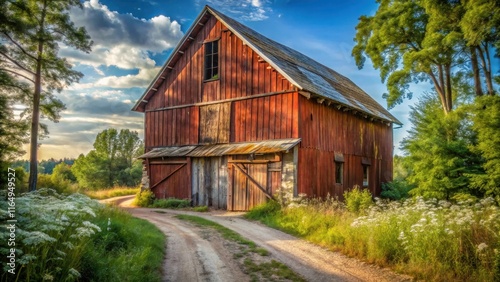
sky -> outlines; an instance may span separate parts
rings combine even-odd
[[[143,114],[130,111],[132,107],[158,72],[168,57],[205,5],[209,5],[268,37],[308,56],[348,77],[383,106],[387,105],[382,96],[387,90],[380,78],[379,72],[373,69],[369,60],[360,71],[351,55],[357,22],[361,15],[373,15],[377,9],[376,0],[344,0],[340,1],[324,0],[185,0],[181,1],[167,0],[137,0],[92,0],[83,2],[83,9],[75,8],[70,11],[70,16],[76,26],[84,26],[94,42],[91,52],[87,54],[64,46],[60,48],[59,55],[65,58],[85,75],[78,83],[74,83],[56,96],[67,105],[59,122],[41,121],[48,125],[49,137],[40,141],[39,159],[75,158],[91,151],[96,134],[108,128],[127,129],[136,131],[143,137]],[[394,130],[394,145],[396,154],[401,154],[398,145],[412,125],[408,122],[409,106],[417,100],[413,99],[393,108],[389,111],[403,123],[402,127]],[[416,95],[430,89],[430,85],[413,85],[411,89]]]

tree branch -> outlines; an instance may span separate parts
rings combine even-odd
[[[34,83],[34,80],[30,78],[29,78],[26,76],[21,74],[9,69],[1,68],[0,69],[1,70],[6,71],[14,74],[18,76],[20,76],[28,80],[33,83]]]
[[[12,38],[7,32],[3,32],[6,37],[20,49],[23,53],[29,57],[34,60],[36,60],[36,57],[35,57],[27,52],[24,48],[13,39]]]
[[[4,56],[6,58],[11,62],[20,68],[29,73],[33,75],[35,75],[35,73],[28,69],[23,66],[13,59],[11,58],[6,54],[1,51],[0,50],[0,55]]]

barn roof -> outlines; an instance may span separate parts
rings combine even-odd
[[[261,154],[282,152],[289,150],[298,144],[301,140],[300,138],[295,138],[291,139],[283,139],[249,142],[245,142],[225,144],[189,145],[191,146],[173,146],[156,148],[138,157],[140,159],[147,159],[165,157],[209,157],[231,155],[238,155]]]
[[[192,38],[194,34],[198,33],[203,23],[212,15],[220,21],[263,59],[300,90],[311,94],[321,99],[327,99],[342,107],[392,123],[401,124],[394,116],[348,78],[301,53],[266,37],[239,22],[206,5],[204,9],[200,14],[177,47],[173,52],[160,72],[134,107],[133,110],[138,111],[141,103],[147,103],[147,99],[155,92],[161,82],[159,78],[163,76],[168,66],[172,66],[180,57],[179,52],[186,48],[189,43],[187,38]]]

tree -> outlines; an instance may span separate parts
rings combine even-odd
[[[105,188],[117,185],[134,186],[139,183],[142,172],[142,162],[133,160],[142,149],[142,142],[139,138],[137,132],[132,132],[127,129],[118,131],[115,129],[107,129],[97,135],[96,139],[93,145],[94,149],[89,152],[86,156],[81,155],[74,163],[72,170],[78,181],[81,186],[87,188]]]
[[[79,0],[1,0],[0,5],[2,11],[0,15],[2,22],[0,29],[1,43],[0,50],[1,66],[2,70],[11,74],[18,80],[31,85],[31,95],[24,96],[21,102],[25,102],[28,107],[26,113],[30,115],[31,121],[30,164],[29,187],[30,191],[36,190],[37,174],[37,156],[39,132],[39,127],[46,132],[46,126],[40,123],[40,114],[54,121],[59,120],[59,111],[65,108],[63,104],[53,96],[53,91],[61,91],[63,87],[79,80],[82,76],[81,72],[74,71],[69,63],[64,59],[57,56],[59,44],[63,44],[88,53],[92,43],[84,28],[76,28],[69,18],[68,10],[75,6],[82,7]]]
[[[409,192],[413,195],[418,195],[430,198],[449,199],[456,193],[475,193],[469,187],[470,180],[468,174],[481,172],[481,156],[470,151],[470,147],[476,142],[476,136],[471,127],[470,117],[463,106],[447,115],[441,110],[436,96],[432,94],[426,94],[421,99],[411,110],[410,119],[413,125],[408,136],[402,141],[402,148],[407,155],[405,160],[412,168],[408,177],[408,181],[417,187]]]
[[[481,154],[485,161],[483,167],[485,173],[481,174],[475,174],[471,175],[473,187],[478,189],[487,195],[496,197],[500,196],[500,114],[500,96],[492,96],[482,97],[476,102],[474,111],[473,128],[478,134],[478,143],[473,147],[475,151]]]
[[[387,83],[388,93],[384,95],[390,108],[413,96],[408,86],[413,82],[429,81],[433,84],[443,110],[446,115],[454,109],[453,82],[458,74],[464,71],[472,72],[477,96],[482,95],[480,76],[483,76],[488,86],[488,93],[492,93],[491,64],[489,49],[494,42],[498,45],[499,2],[494,0],[469,0],[465,1],[447,0],[417,0],[413,1],[395,0],[378,0],[379,7],[374,16],[362,16],[356,28],[355,45],[352,52],[358,67],[363,68],[367,55],[371,60],[375,69],[379,69],[382,80]],[[478,8],[474,5],[479,2],[487,3]],[[479,27],[475,26],[484,22],[487,23]]]

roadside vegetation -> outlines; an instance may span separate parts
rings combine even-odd
[[[82,194],[61,195],[50,189],[40,189],[16,198],[16,235],[15,242],[16,268],[15,275],[8,273],[6,268],[2,267],[1,281],[145,281],[161,281],[160,269],[164,253],[165,237],[155,226],[143,220],[137,219],[120,210],[102,205]],[[1,210],[0,219],[7,220],[7,201],[0,201]],[[5,266],[5,259],[10,250],[4,244],[0,249]],[[7,242],[9,234],[2,231],[0,240]]]
[[[262,259],[256,259],[252,256],[257,255],[263,257],[267,257],[269,254],[267,250],[259,247],[253,242],[244,238],[239,234],[219,224],[209,220],[195,216],[187,215],[176,215],[176,218],[183,220],[189,221],[199,226],[214,229],[225,239],[236,243],[240,245],[239,252],[233,255],[235,258],[243,268],[244,272],[250,276],[253,281],[306,281],[296,274],[285,265],[275,260],[270,260],[262,261]]]
[[[136,187],[113,187],[115,188],[99,190],[91,191],[84,191],[84,194],[88,196],[93,199],[99,199],[97,200],[105,199],[122,196],[133,195],[137,194],[140,190],[140,188]]]
[[[258,220],[265,224],[333,250],[340,251],[347,255],[386,267],[390,267],[400,272],[412,275],[416,280],[433,281],[498,281],[500,277],[500,209],[491,197],[479,200],[472,198],[453,201],[430,199],[426,200],[420,197],[397,201],[376,199],[373,203],[370,194],[354,190],[345,194],[346,204],[331,198],[325,200],[299,198],[283,207],[277,202],[271,201],[252,210],[245,216],[250,219]]]

